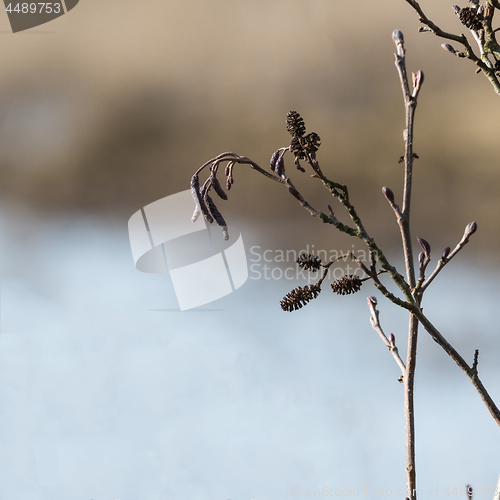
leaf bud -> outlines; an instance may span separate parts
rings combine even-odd
[[[457,55],[457,51],[455,50],[453,46],[447,43],[443,44],[442,43],[441,47],[454,55]]]
[[[392,347],[395,347],[395,337],[393,333],[390,333],[389,336],[389,341]]]
[[[474,221],[473,221],[466,226],[464,234],[464,238],[468,238],[477,231],[477,223]]]
[[[419,243],[424,251],[426,256],[429,257],[431,252],[431,247],[428,241],[423,238],[417,237],[417,239]]]
[[[391,189],[387,187],[383,187],[382,190],[383,193],[386,198],[389,202],[389,203],[394,204],[395,202],[394,194]]]
[[[404,43],[404,39],[403,34],[400,30],[395,30],[392,35],[392,38],[395,44],[397,45],[401,43]]]

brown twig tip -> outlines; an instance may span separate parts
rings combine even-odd
[[[339,295],[346,295],[358,292],[362,286],[362,282],[358,276],[354,275],[345,275],[337,280],[333,283],[331,285],[333,292]]]
[[[446,247],[443,251],[442,258],[445,259],[447,258],[450,253],[451,249],[450,247]]]
[[[374,308],[376,307],[378,302],[376,297],[372,296],[370,296],[368,297],[367,298],[368,305],[371,309],[372,307]]]
[[[429,257],[431,252],[431,247],[428,241],[423,238],[417,237],[417,239],[418,241],[425,253],[425,256]]]
[[[399,30],[394,30],[392,36],[392,38],[394,42],[396,45],[405,43],[404,42],[404,38],[403,33]]]
[[[280,303],[282,310],[287,312],[291,312],[297,310],[301,308],[309,302],[317,297],[321,291],[320,286],[316,284],[310,285],[312,286],[307,285],[303,288],[299,286],[287,294]]]
[[[459,6],[455,5],[452,6],[452,7],[455,13],[455,14],[459,15],[460,14],[461,8]]]
[[[464,234],[464,238],[468,238],[477,231],[477,223],[474,221],[473,221],[466,226]]]
[[[478,364],[479,350],[476,349],[475,351],[473,363],[472,367],[472,371],[477,374],[478,366]]]
[[[317,256],[315,257],[311,254],[302,253],[296,261],[300,268],[302,268],[305,270],[311,270],[311,269],[315,271],[319,270],[322,265],[321,259]]]
[[[387,187],[383,187],[382,190],[383,194],[387,200],[388,200],[391,205],[395,203],[395,199],[393,191],[389,188]]]

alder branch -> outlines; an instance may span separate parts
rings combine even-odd
[[[405,0],[415,11],[419,16],[419,21],[427,27],[424,31],[431,31],[437,36],[444,39],[454,41],[463,45],[465,52],[456,51],[450,44],[442,44],[444,48],[459,57],[471,60],[488,79],[493,87],[495,92],[500,96],[500,82],[493,67],[485,55],[483,58],[477,56],[474,52],[467,38],[464,34],[458,35],[444,31],[430,19],[425,14],[417,1],[413,0]],[[479,43],[481,52],[485,52],[498,51],[498,45],[495,38],[495,30],[490,29],[487,33],[487,41],[485,44]],[[499,4],[499,0],[488,0],[489,4],[497,8]],[[471,31],[474,37],[474,30]]]

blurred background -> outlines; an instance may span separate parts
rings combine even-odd
[[[190,175],[205,161],[226,150],[246,155],[267,169],[272,152],[290,143],[284,120],[289,110],[297,110],[323,141],[317,157],[326,176],[349,187],[352,202],[379,245],[398,261],[400,243],[393,213],[380,192],[387,185],[401,201],[404,111],[391,34],[396,27],[405,33],[408,71],[424,70],[425,81],[416,113],[413,234],[429,239],[437,261],[443,248],[458,242],[467,223],[476,220],[480,229],[429,297],[425,312],[432,311],[438,327],[454,338],[468,360],[479,347],[485,384],[500,401],[499,334],[496,322],[499,230],[498,96],[470,62],[452,56],[431,33],[418,34],[418,17],[403,0],[343,2],[328,0],[165,0],[105,2],[82,0],[74,10],[51,23],[13,35],[6,15],[0,15],[0,224],[1,228],[0,443],[0,497],[4,499],[248,499],[289,498],[292,488],[404,487],[402,396],[396,368],[369,326],[365,298],[373,289],[341,302],[324,297],[293,316],[284,315],[277,302],[297,283],[255,280],[207,310],[187,314],[160,312],[176,303],[171,284],[165,276],[143,275],[134,269],[127,233],[128,217],[151,202],[189,188]],[[439,485],[439,497],[468,482],[492,490],[500,471],[498,430],[465,378],[423,333],[417,393],[421,400],[419,456],[424,497]],[[228,223],[241,229],[247,248],[350,250],[353,241],[310,217],[283,188],[244,168],[238,168],[229,198],[220,208]],[[319,183],[296,171],[290,159],[286,165],[294,183],[314,206],[324,211],[331,200]],[[421,0],[422,7],[445,31],[464,32],[449,3]],[[404,340],[406,316],[387,307],[388,329]]]

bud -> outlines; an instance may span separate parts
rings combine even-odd
[[[441,45],[442,48],[448,51],[454,55],[458,54],[457,53],[457,52],[454,48],[454,47],[449,44],[446,43]]]
[[[280,151],[278,150],[276,151],[275,151],[271,157],[270,162],[270,167],[273,172],[275,171],[276,164],[280,155]],[[227,172],[226,175],[228,175]]]
[[[430,256],[431,251],[431,247],[427,240],[426,240],[423,238],[417,237],[417,239],[419,243],[424,251],[426,256]]]
[[[470,223],[466,226],[464,234],[464,238],[468,238],[477,231],[477,224],[475,221]]]
[[[452,6],[452,7],[455,13],[455,14],[459,15],[461,10],[459,6],[455,5]]]
[[[450,253],[450,247],[446,247],[443,252],[442,257],[444,259],[446,259]]]
[[[377,301],[376,297],[372,296],[368,296],[370,297],[367,297],[368,306],[371,307],[376,307],[377,303]]]
[[[394,194],[391,189],[387,187],[383,187],[382,190],[383,193],[386,198],[389,202],[389,203],[394,204],[395,202]]]
[[[420,252],[418,258],[420,267],[422,268],[424,264],[425,260],[425,254],[424,252]]]
[[[396,45],[404,43],[404,39],[403,34],[400,30],[395,30],[392,35],[392,38],[394,42]]]
[[[389,337],[389,341],[392,347],[395,347],[395,337],[393,333],[390,333]]]

